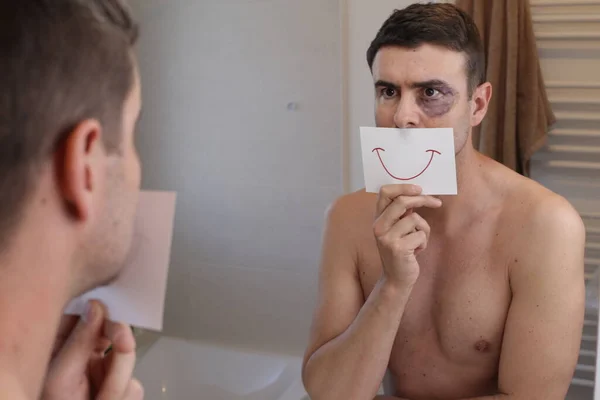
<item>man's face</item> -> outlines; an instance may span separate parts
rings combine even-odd
[[[97,204],[96,215],[102,216],[97,219],[91,235],[86,242],[86,285],[88,289],[111,281],[120,273],[130,249],[134,233],[133,231],[141,180],[141,167],[138,154],[135,146],[134,135],[141,108],[141,87],[137,70],[136,69],[134,85],[124,105],[122,121],[123,132],[121,145],[118,150],[107,154],[106,159],[106,178],[102,189],[103,199]]]
[[[378,127],[399,128],[454,128],[455,150],[457,155],[467,142],[471,127],[472,102],[468,99],[467,80],[465,69],[465,54],[430,45],[423,45],[415,49],[396,47],[384,47],[378,52],[373,65],[373,76],[375,84],[375,107],[376,123]]]

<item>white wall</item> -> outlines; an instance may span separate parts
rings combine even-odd
[[[269,0],[239,1],[131,0],[137,18],[142,24],[139,56],[143,87],[144,113],[140,124],[138,144],[144,167],[144,189],[176,190],[179,194],[165,317],[165,333],[172,336],[221,342],[265,350],[301,353],[304,349],[316,292],[317,268],[324,211],[329,203],[343,192],[342,154],[341,30],[339,0]],[[288,103],[297,103],[297,110],[287,110]]]

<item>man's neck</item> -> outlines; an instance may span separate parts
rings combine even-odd
[[[63,308],[69,299],[70,271],[70,250],[66,241],[59,232],[53,231],[51,222],[45,225],[38,220],[35,229],[23,230],[14,236],[9,250],[0,257],[0,342],[0,378],[13,379],[20,383],[28,398],[38,398],[45,374]]]
[[[437,196],[442,200],[443,205],[440,209],[432,210],[426,210],[424,216],[430,223],[444,226],[450,231],[464,222],[464,216],[466,212],[471,211],[478,204],[478,200],[481,196],[481,192],[486,187],[485,176],[485,171],[488,160],[474,149],[470,146],[466,146],[456,157],[457,185],[457,195],[453,196]]]

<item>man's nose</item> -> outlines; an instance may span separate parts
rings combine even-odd
[[[412,96],[403,96],[398,104],[394,117],[394,122],[397,128],[416,128],[420,126],[420,119],[419,108],[415,100]]]

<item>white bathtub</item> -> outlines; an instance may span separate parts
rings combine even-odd
[[[139,358],[135,374],[145,387],[145,400],[309,400],[301,381],[301,358],[292,356],[261,354],[248,351],[163,337],[155,341]]]

